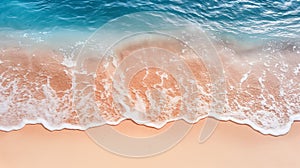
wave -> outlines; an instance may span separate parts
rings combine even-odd
[[[171,36],[147,33],[126,38],[113,46],[110,51],[99,57],[99,50],[74,39],[71,48],[69,41],[64,48],[56,48],[54,42],[52,46],[33,43],[34,49],[25,46],[13,44],[1,47],[0,58],[0,129],[6,131],[20,129],[26,124],[35,124],[40,123],[50,130],[57,130],[66,128],[83,130],[105,124],[115,125],[126,119],[130,119],[139,124],[160,128],[164,126],[167,122],[182,119],[190,123],[197,123],[200,119],[211,116],[221,120],[229,120],[243,124],[247,124],[264,134],[281,135],[288,132],[292,123],[300,118],[300,68],[299,43],[294,41],[274,42],[253,45],[228,39],[221,39],[212,42],[214,48],[203,48],[208,42],[196,43],[200,48],[196,51],[185,43]],[[222,66],[211,70],[213,61],[208,54],[217,54]],[[108,33],[107,36],[114,36],[114,33]],[[217,109],[218,104],[222,106],[221,110]],[[79,58],[74,57],[78,54],[83,56]],[[82,47],[89,48],[82,51]],[[220,73],[222,76],[213,76]],[[221,87],[216,90],[215,86]]]

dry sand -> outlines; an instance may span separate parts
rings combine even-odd
[[[166,152],[155,156],[140,159],[123,157],[113,154],[96,145],[88,136],[84,131],[66,130],[50,132],[39,125],[29,125],[19,131],[5,132],[0,132],[0,168],[27,168],[42,167],[46,168],[61,167],[71,167],[75,168],[88,167],[189,167],[228,167],[232,168],[239,167],[270,167],[274,168],[291,167],[299,167],[298,152],[300,149],[299,141],[300,143],[300,123],[295,123],[291,130],[287,135],[276,137],[259,133],[245,125],[240,125],[229,122],[221,122],[210,139],[203,144],[199,144],[197,139],[204,120],[194,125],[194,126],[184,139],[173,148]],[[116,127],[124,133],[129,132],[133,136],[144,136],[146,132],[150,134],[158,132],[152,128],[142,128],[126,120]]]

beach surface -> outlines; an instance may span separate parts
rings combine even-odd
[[[224,121],[230,120],[242,124],[246,124],[264,134],[281,135],[288,132],[293,122],[299,120],[300,101],[299,96],[300,90],[300,59],[297,52],[289,49],[281,49],[273,53],[260,49],[265,46],[248,48],[241,46],[237,49],[227,44],[214,44],[215,48],[209,46],[199,54],[177,39],[155,35],[141,35],[141,37],[134,37],[113,47],[110,55],[100,55],[93,50],[81,55],[82,62],[73,67],[69,67],[63,64],[65,58],[61,52],[53,49],[38,48],[32,51],[22,48],[9,48],[0,50],[0,71],[1,75],[0,86],[1,109],[0,114],[0,129],[6,131],[20,129],[26,124],[42,123],[48,130],[73,129],[84,129],[105,124],[116,125],[126,119],[130,119],[139,124],[157,128],[161,128],[168,122],[182,119],[190,123],[195,123],[208,116]],[[206,44],[203,40],[199,45]]]
[[[116,55],[111,55],[102,60],[96,57],[90,57],[83,61],[86,70],[74,75],[75,69],[62,64],[64,58],[60,52],[53,50],[40,50],[28,51],[21,48],[15,48],[3,49],[0,56],[1,60],[0,69],[2,77],[2,109],[0,121],[2,129],[0,133],[0,161],[1,167],[78,167],[121,167],[159,167],[164,166],[181,167],[192,166],[215,167],[294,167],[300,166],[297,159],[300,137],[300,124],[296,121],[299,114],[299,59],[297,53],[289,50],[281,50],[271,55],[255,48],[237,49],[224,45],[219,48],[216,44],[220,60],[224,69],[214,69],[224,71],[224,89],[226,93],[223,112],[213,116],[220,120],[217,128],[209,139],[203,143],[199,143],[200,132],[204,125],[207,116],[213,115],[209,107],[212,100],[211,89],[212,77],[215,71],[209,71],[207,62],[197,58],[195,53],[188,50],[183,50],[184,45],[169,39],[155,39],[138,41],[116,47],[115,51]],[[162,134],[172,128],[174,122],[183,119],[190,123],[193,127],[182,140],[171,149],[159,154],[142,158],[132,158],[110,152],[93,141],[95,135],[82,130],[95,126],[104,125],[126,136],[135,137],[147,137]],[[186,109],[195,111],[188,111],[180,109],[182,104],[189,105]],[[77,92],[86,97],[76,97],[79,101],[73,99]],[[78,110],[77,105],[81,106],[83,114],[73,110]],[[155,145],[165,142],[165,139],[155,141]],[[130,75],[126,76],[128,72],[138,66]],[[183,96],[193,90],[192,96]],[[119,142],[123,139],[110,139],[114,142]],[[125,146],[129,150],[137,147],[133,146]],[[100,106],[92,106],[97,100]],[[124,86],[129,87],[123,93]],[[194,104],[190,102],[195,100],[199,101]],[[103,133],[102,137],[111,136]],[[148,145],[144,149],[152,149]],[[121,78],[124,72],[126,78]],[[131,100],[125,99],[130,95]],[[145,69],[142,65],[149,65]],[[192,81],[193,85],[185,81]],[[129,110],[123,107],[133,108]],[[193,78],[183,78],[187,76]]]
[[[268,135],[263,135],[246,125],[241,125],[230,122],[221,122],[210,138],[203,144],[198,143],[199,133],[204,123],[202,119],[199,123],[195,124],[191,130],[180,143],[171,149],[161,154],[144,158],[133,158],[123,157],[109,152],[94,143],[84,131],[68,130],[55,131],[51,132],[39,125],[27,125],[22,130],[7,132],[0,132],[0,159],[1,167],[10,168],[27,168],[42,167],[46,168],[61,167],[110,167],[160,167],[164,166],[173,167],[228,167],[232,168],[243,167],[271,167],[275,168],[288,167],[299,167],[298,154],[300,147],[299,143],[300,139],[300,123],[295,123],[289,133],[283,136],[276,137]],[[136,137],[153,135],[160,131],[153,128],[148,128],[134,124],[130,121],[123,121],[119,126],[112,126],[125,134]]]
[[[185,1],[139,1],[128,3],[117,1],[81,1],[67,0],[51,2],[47,0],[31,1],[21,1],[1,0],[0,15],[0,168],[69,167],[207,167],[273,167],[300,167],[298,156],[300,136],[300,47],[299,0],[266,2],[256,0],[252,1],[204,2]]]

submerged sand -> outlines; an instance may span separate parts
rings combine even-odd
[[[260,50],[243,51],[216,44],[224,79],[223,90],[225,94],[222,104],[224,106],[222,111],[217,113],[211,113],[212,104],[216,102],[212,93],[213,80],[212,78],[214,71],[209,71],[208,66],[201,56],[186,48],[184,44],[173,39],[160,38],[140,39],[116,46],[114,50],[115,55],[110,55],[102,59],[92,57],[85,61],[86,70],[96,65],[96,71],[90,74],[74,74],[74,67],[69,67],[62,65],[63,57],[58,51],[48,50],[42,50],[28,51],[21,48],[14,48],[2,49],[0,57],[2,112],[0,122],[3,131],[22,128],[27,123],[43,123],[46,128],[52,130],[65,128],[76,129],[85,129],[91,126],[101,125],[106,123],[117,124],[123,120],[128,118],[138,123],[159,128],[168,122],[181,119],[194,123],[203,118],[211,116],[221,120],[231,120],[236,122],[250,125],[255,129],[265,134],[279,135],[287,133],[292,123],[299,118],[300,106],[300,81],[298,69],[300,60],[296,53],[288,50],[282,50],[271,53]],[[134,71],[130,73],[130,69],[141,66]],[[80,105],[84,114],[78,111]],[[153,65],[143,68],[148,63]],[[82,98],[87,95],[87,99]]]

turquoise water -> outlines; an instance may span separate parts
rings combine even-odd
[[[9,0],[2,0],[0,3],[0,27],[3,28],[21,30],[40,30],[47,31],[59,29],[78,30],[94,31],[102,25],[110,20],[130,13],[146,11],[158,11],[172,13],[194,22],[199,23],[207,30],[212,31],[218,35],[227,34],[233,36],[239,36],[273,38],[279,38],[299,39],[300,33],[300,0],[294,0],[287,1],[283,0],[256,0],[248,1],[242,0],[234,1],[224,0],[226,1],[207,0],[203,1],[187,0],[181,0],[167,1],[163,0],[147,1],[141,1],[137,0],[129,1],[111,0],[113,1],[103,0]]]
[[[94,102],[94,93],[90,86],[94,86],[94,78],[97,67],[89,66],[84,67],[86,61],[97,63],[101,60],[112,59],[112,67],[117,68],[118,63],[113,56],[120,55],[136,45],[141,48],[136,42],[150,41],[164,44],[163,48],[177,48],[183,54],[188,51],[198,56],[192,59],[205,61],[204,66],[209,67],[211,78],[215,80],[215,84],[222,89],[224,80],[224,68],[232,85],[236,85],[237,92],[231,94],[233,101],[227,97],[224,101],[226,112],[217,115],[208,114],[220,120],[229,120],[243,124],[248,124],[257,130],[265,134],[281,135],[288,132],[294,120],[300,120],[300,17],[300,0],[283,1],[259,0],[218,1],[208,0],[203,1],[181,0],[168,1],[164,0],[146,1],[68,0],[1,0],[0,6],[0,130],[7,130],[20,129],[26,124],[42,123],[46,128],[53,130],[66,128],[81,129],[108,123],[116,124],[122,120],[131,118],[123,115],[120,120],[108,122],[100,118],[97,112],[98,108]],[[63,97],[57,96],[49,81],[65,74],[70,75],[73,87],[66,90]],[[36,80],[28,81],[26,77],[15,77],[14,73],[21,73],[25,71],[32,72],[37,76]],[[193,123],[209,115],[200,113],[210,109],[203,105],[203,110],[187,121]],[[72,112],[82,108],[84,124],[71,123],[78,118]],[[38,77],[45,72],[50,72],[46,75],[49,83],[41,83]],[[42,90],[43,99],[31,98],[37,90]],[[228,94],[234,86],[215,91]],[[148,32],[160,33],[160,38],[151,33],[146,36],[136,36]],[[59,60],[51,66],[47,60],[52,57]],[[41,74],[34,72],[35,64],[41,66]],[[153,123],[141,119],[140,123],[147,123],[150,127]],[[171,118],[170,121],[187,117],[183,115],[176,118]],[[65,79],[55,81],[62,86]],[[89,94],[81,93],[87,88]],[[75,103],[73,107],[64,102]],[[111,82],[104,86],[110,89]],[[35,58],[36,55],[42,56],[43,59]],[[39,60],[34,63],[30,62],[35,59]],[[89,110],[95,113],[84,113]],[[104,67],[110,65],[103,62]],[[118,46],[121,52],[117,54]],[[82,75],[87,78],[81,80]],[[133,120],[138,123],[134,115]],[[178,47],[183,41],[184,45]],[[28,66],[25,61],[30,61]],[[191,103],[191,109],[195,106]],[[127,95],[127,91],[122,94]]]

